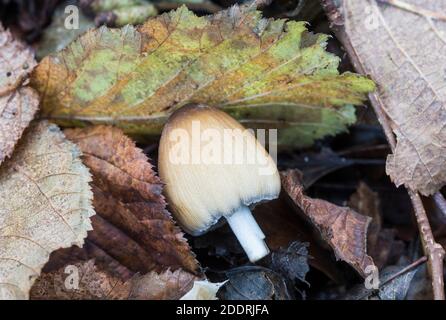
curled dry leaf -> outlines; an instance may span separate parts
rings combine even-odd
[[[78,145],[83,153],[82,161],[89,167],[93,177],[94,206],[97,214],[92,221],[94,230],[89,233],[88,240],[121,264],[133,272],[147,273],[151,271],[162,272],[169,268],[175,270],[180,268],[193,273],[199,272],[199,267],[192,252],[181,231],[175,224],[166,208],[166,203],[162,193],[162,184],[143,152],[135,146],[134,142],[122,133],[121,129],[104,126],[97,126],[83,129],[69,129],[65,131],[66,136]]]
[[[153,272],[141,276],[137,275],[126,281],[124,281],[105,270],[99,269],[95,264],[94,259],[65,266],[55,271],[43,274],[36,282],[31,291],[31,298],[37,300],[86,300],[111,299],[115,300],[134,299],[157,300],[169,300],[178,299],[192,288],[194,281],[197,277],[189,273],[182,270],[177,270],[174,272],[168,270],[160,274]]]
[[[372,258],[367,255],[367,229],[371,218],[359,214],[347,207],[340,207],[321,199],[312,199],[304,194],[301,173],[297,170],[289,170],[281,173],[283,188],[293,202],[320,232],[322,237],[330,246],[333,250],[337,258],[346,262],[356,270],[364,277],[366,274],[366,268],[374,265]]]
[[[42,96],[42,115],[65,124],[84,122],[100,124],[115,124],[134,136],[160,133],[163,124],[173,111],[188,103],[200,103],[222,107],[248,127],[261,128],[280,128],[279,144],[290,145],[308,145],[318,138],[345,130],[346,126],[356,121],[352,104],[361,104],[366,93],[374,89],[374,83],[367,78],[351,73],[338,74],[339,58],[325,51],[328,36],[310,33],[303,22],[266,19],[252,6],[235,6],[210,16],[198,17],[184,6],[178,9],[151,19],[138,28],[127,26],[121,29],[109,29],[105,27],[88,31],[64,50],[42,60],[33,74],[33,84]]]
[[[43,121],[31,125],[17,147],[12,157],[3,163],[0,169],[0,298],[26,299],[32,284],[39,275],[51,252],[57,249],[74,245],[81,246],[88,230],[91,230],[90,216],[94,214],[91,204],[92,194],[88,183],[91,179],[88,169],[81,162],[79,149],[72,143],[67,140],[58,127]]]
[[[407,9],[413,5],[420,8],[415,13],[374,0],[345,0],[339,1],[323,0],[334,26],[339,32],[355,63],[358,70],[362,70],[371,76],[377,82],[379,89],[377,93],[371,95],[372,103],[389,119],[391,128],[396,135],[397,141],[394,153],[387,158],[387,172],[397,186],[402,185],[426,195],[431,195],[440,189],[446,182],[446,132],[445,128],[446,118],[446,87],[444,83],[444,71],[446,67],[445,49],[446,45],[446,21],[433,19],[422,14],[426,12],[446,13],[446,1],[427,1],[405,0]]]
[[[8,157],[12,154],[15,145],[30,122],[38,109],[39,101],[38,94],[31,88],[23,85],[36,64],[31,50],[22,43],[14,39],[9,31],[3,29],[0,23],[0,164]]]

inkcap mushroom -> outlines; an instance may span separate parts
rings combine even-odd
[[[175,217],[186,231],[193,235],[203,234],[222,217],[226,219],[251,262],[257,261],[268,254],[269,250],[264,240],[265,236],[253,217],[249,207],[259,202],[277,198],[280,191],[280,178],[275,162],[252,132],[248,130],[226,113],[216,108],[203,105],[187,105],[173,113],[163,129],[159,147],[159,174],[165,185],[165,193]]]

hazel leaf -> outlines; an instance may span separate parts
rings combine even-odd
[[[88,184],[91,178],[88,170],[80,161],[80,150],[72,143],[67,140],[58,127],[43,121],[31,125],[17,147],[12,157],[4,162],[0,168],[0,299],[26,299],[33,283],[39,275],[42,268],[49,258],[50,253],[56,249],[69,247],[73,245],[82,246],[84,239],[91,228],[90,217],[95,213],[91,204],[92,193]]]
[[[145,155],[120,129],[108,126],[94,126],[89,128],[79,129],[68,129],[64,131],[67,137],[78,145],[83,153],[82,159],[89,168],[93,176],[93,188],[94,198],[93,202],[97,215],[92,219],[93,231],[89,233],[88,240],[90,241],[131,271],[143,274],[153,271],[162,272],[168,269],[174,270],[181,269],[194,273],[199,273],[199,267],[195,257],[181,231],[175,224],[166,208],[166,202],[162,194],[162,183]],[[95,256],[90,258],[99,258]]]
[[[361,104],[369,91],[374,90],[374,83],[366,77],[351,73],[338,74],[339,58],[325,51],[328,36],[309,32],[303,22],[267,19],[253,6],[235,6],[210,16],[198,17],[184,6],[151,19],[138,27],[127,26],[120,29],[101,28],[88,31],[61,52],[43,59],[33,74],[33,84],[42,96],[42,115],[68,125],[88,123],[117,125],[133,136],[158,135],[169,114],[188,103],[201,103],[221,107],[247,126],[255,128],[280,128],[279,143],[285,145],[302,146],[311,144],[315,139],[342,131],[355,120],[353,105]]]
[[[17,142],[26,128],[34,117],[39,105],[39,98],[35,90],[25,85],[29,74],[36,64],[31,50],[22,43],[14,39],[9,31],[3,29],[0,23],[0,164],[11,155]]]

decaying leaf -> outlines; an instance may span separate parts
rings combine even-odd
[[[45,273],[40,276],[32,288],[30,294],[31,299],[38,300],[76,300],[99,299],[127,299],[130,295],[131,289],[130,282],[126,283],[104,271],[99,270],[95,267],[94,260],[90,260],[85,262],[80,262],[72,265],[68,265],[56,271],[49,273]]]
[[[93,259],[88,261],[67,265],[55,271],[48,273],[44,273],[36,282],[32,288],[30,295],[31,299],[40,300],[96,300],[100,299],[119,300],[135,299],[154,300],[167,300],[178,299],[192,288],[194,281],[197,277],[189,273],[182,270],[178,270],[174,272],[168,270],[160,274],[153,272],[143,275],[135,275],[131,279],[124,281],[118,277],[114,276],[105,270],[98,269]]]
[[[226,282],[217,283],[213,283],[206,280],[198,280],[193,283],[192,289],[183,296],[182,296],[180,300],[218,300],[216,295],[221,286]]]
[[[33,84],[42,96],[42,115],[64,124],[95,123],[116,125],[135,136],[159,133],[168,115],[178,108],[188,103],[202,103],[221,107],[249,127],[262,128],[280,128],[279,144],[303,146],[311,144],[315,139],[342,131],[355,120],[353,104],[361,104],[366,93],[374,89],[374,83],[367,78],[351,73],[338,74],[339,58],[325,51],[328,36],[309,33],[304,22],[264,19],[254,6],[235,6],[211,16],[198,17],[184,6],[178,9],[151,19],[138,28],[128,26],[121,29],[110,29],[103,27],[89,31],[60,53],[44,58],[33,73]]]
[[[378,194],[370,189],[364,182],[361,182],[358,187],[356,192],[351,196],[348,204],[350,208],[362,214],[371,218],[367,234],[367,252],[373,259],[376,266],[380,269],[389,263],[389,259],[393,257],[399,258],[404,247],[404,244],[400,241],[395,239],[396,234],[396,230],[383,227],[380,205],[380,200]]]
[[[95,16],[95,22],[97,26],[104,24],[113,27],[119,27],[128,24],[134,24],[132,25],[140,24],[146,21],[149,17],[154,16],[158,13],[154,5],[148,1],[140,0],[113,1],[95,0],[80,0],[79,4],[84,11]]]
[[[391,123],[391,127],[397,138],[396,148],[387,160],[387,171],[397,186],[404,184],[409,188],[420,192],[425,195],[431,195],[440,189],[446,182],[446,131],[444,125],[446,121],[446,87],[444,83],[444,72],[446,65],[445,47],[446,21],[434,19],[424,16],[422,11],[412,12],[374,0],[345,0],[339,1],[323,0],[333,24],[343,35],[344,47],[351,48],[350,52],[358,70],[362,70],[371,76],[377,82],[379,89],[377,93],[372,95],[372,103],[388,117]],[[432,12],[444,13],[446,9],[446,1],[428,1],[406,0],[407,6],[416,5]]]
[[[80,10],[78,17],[78,28],[66,28],[65,25],[67,17],[64,9],[69,5],[76,5],[77,1],[75,0],[69,0],[61,2],[54,12],[53,15],[51,24],[43,30],[42,39],[39,41],[36,53],[36,58],[41,59],[50,54],[60,51],[80,35],[90,28],[94,27],[93,21],[87,17]]]
[[[198,277],[190,273],[180,269],[173,272],[168,269],[160,274],[152,272],[142,276],[135,276],[131,281],[132,287],[130,299],[159,300],[178,300],[184,295],[189,293],[194,288],[196,283],[200,281]]]
[[[243,267],[235,268],[228,271],[226,273],[228,280],[220,290],[218,293],[218,297],[224,300],[291,300],[293,297],[288,289],[285,279],[279,274],[269,269],[255,266],[245,266]]]
[[[290,279],[294,281],[298,280],[302,282],[306,282],[305,277],[309,270],[308,261],[308,243],[301,243],[297,241],[291,243],[288,248],[282,248],[275,252],[271,253],[271,268],[275,271],[280,273]]]
[[[39,105],[39,98],[36,92],[31,88],[24,85],[30,73],[36,64],[31,50],[22,43],[14,39],[9,31],[3,29],[0,23],[0,164],[8,157],[12,154],[15,145],[30,122],[34,117]]]
[[[364,277],[366,274],[366,268],[374,265],[372,258],[367,255],[367,249],[366,245],[367,237],[367,230],[370,218],[359,214],[347,207],[339,207],[322,199],[312,199],[304,194],[301,173],[297,170],[289,170],[281,173],[282,179],[282,187],[288,195],[293,203],[295,204],[320,232],[322,237],[332,248],[337,258],[346,262],[356,270]]]
[[[134,142],[122,133],[121,129],[104,126],[97,126],[83,129],[67,129],[65,133],[67,137],[78,145],[83,153],[82,161],[89,167],[93,177],[94,206],[98,214],[92,220],[94,230],[89,233],[88,240],[100,248],[131,271],[144,274],[153,271],[162,272],[169,268],[173,270],[182,269],[193,273],[198,272],[199,268],[194,256],[180,229],[175,225],[166,207],[166,203],[162,193],[162,184],[142,150],[136,148]]]
[[[13,156],[4,162],[0,168],[0,299],[10,298],[17,299],[26,299],[32,284],[39,275],[51,252],[57,249],[73,245],[82,246],[83,241],[91,227],[90,218],[94,213],[91,203],[92,194],[88,184],[91,178],[88,170],[81,162],[79,149],[65,138],[57,126],[42,121],[31,125],[17,146]]]

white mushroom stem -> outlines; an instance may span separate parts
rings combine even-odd
[[[266,256],[270,252],[264,240],[265,236],[255,220],[249,208],[243,205],[241,208],[231,215],[226,217],[227,220],[231,228],[251,262],[254,262]]]

